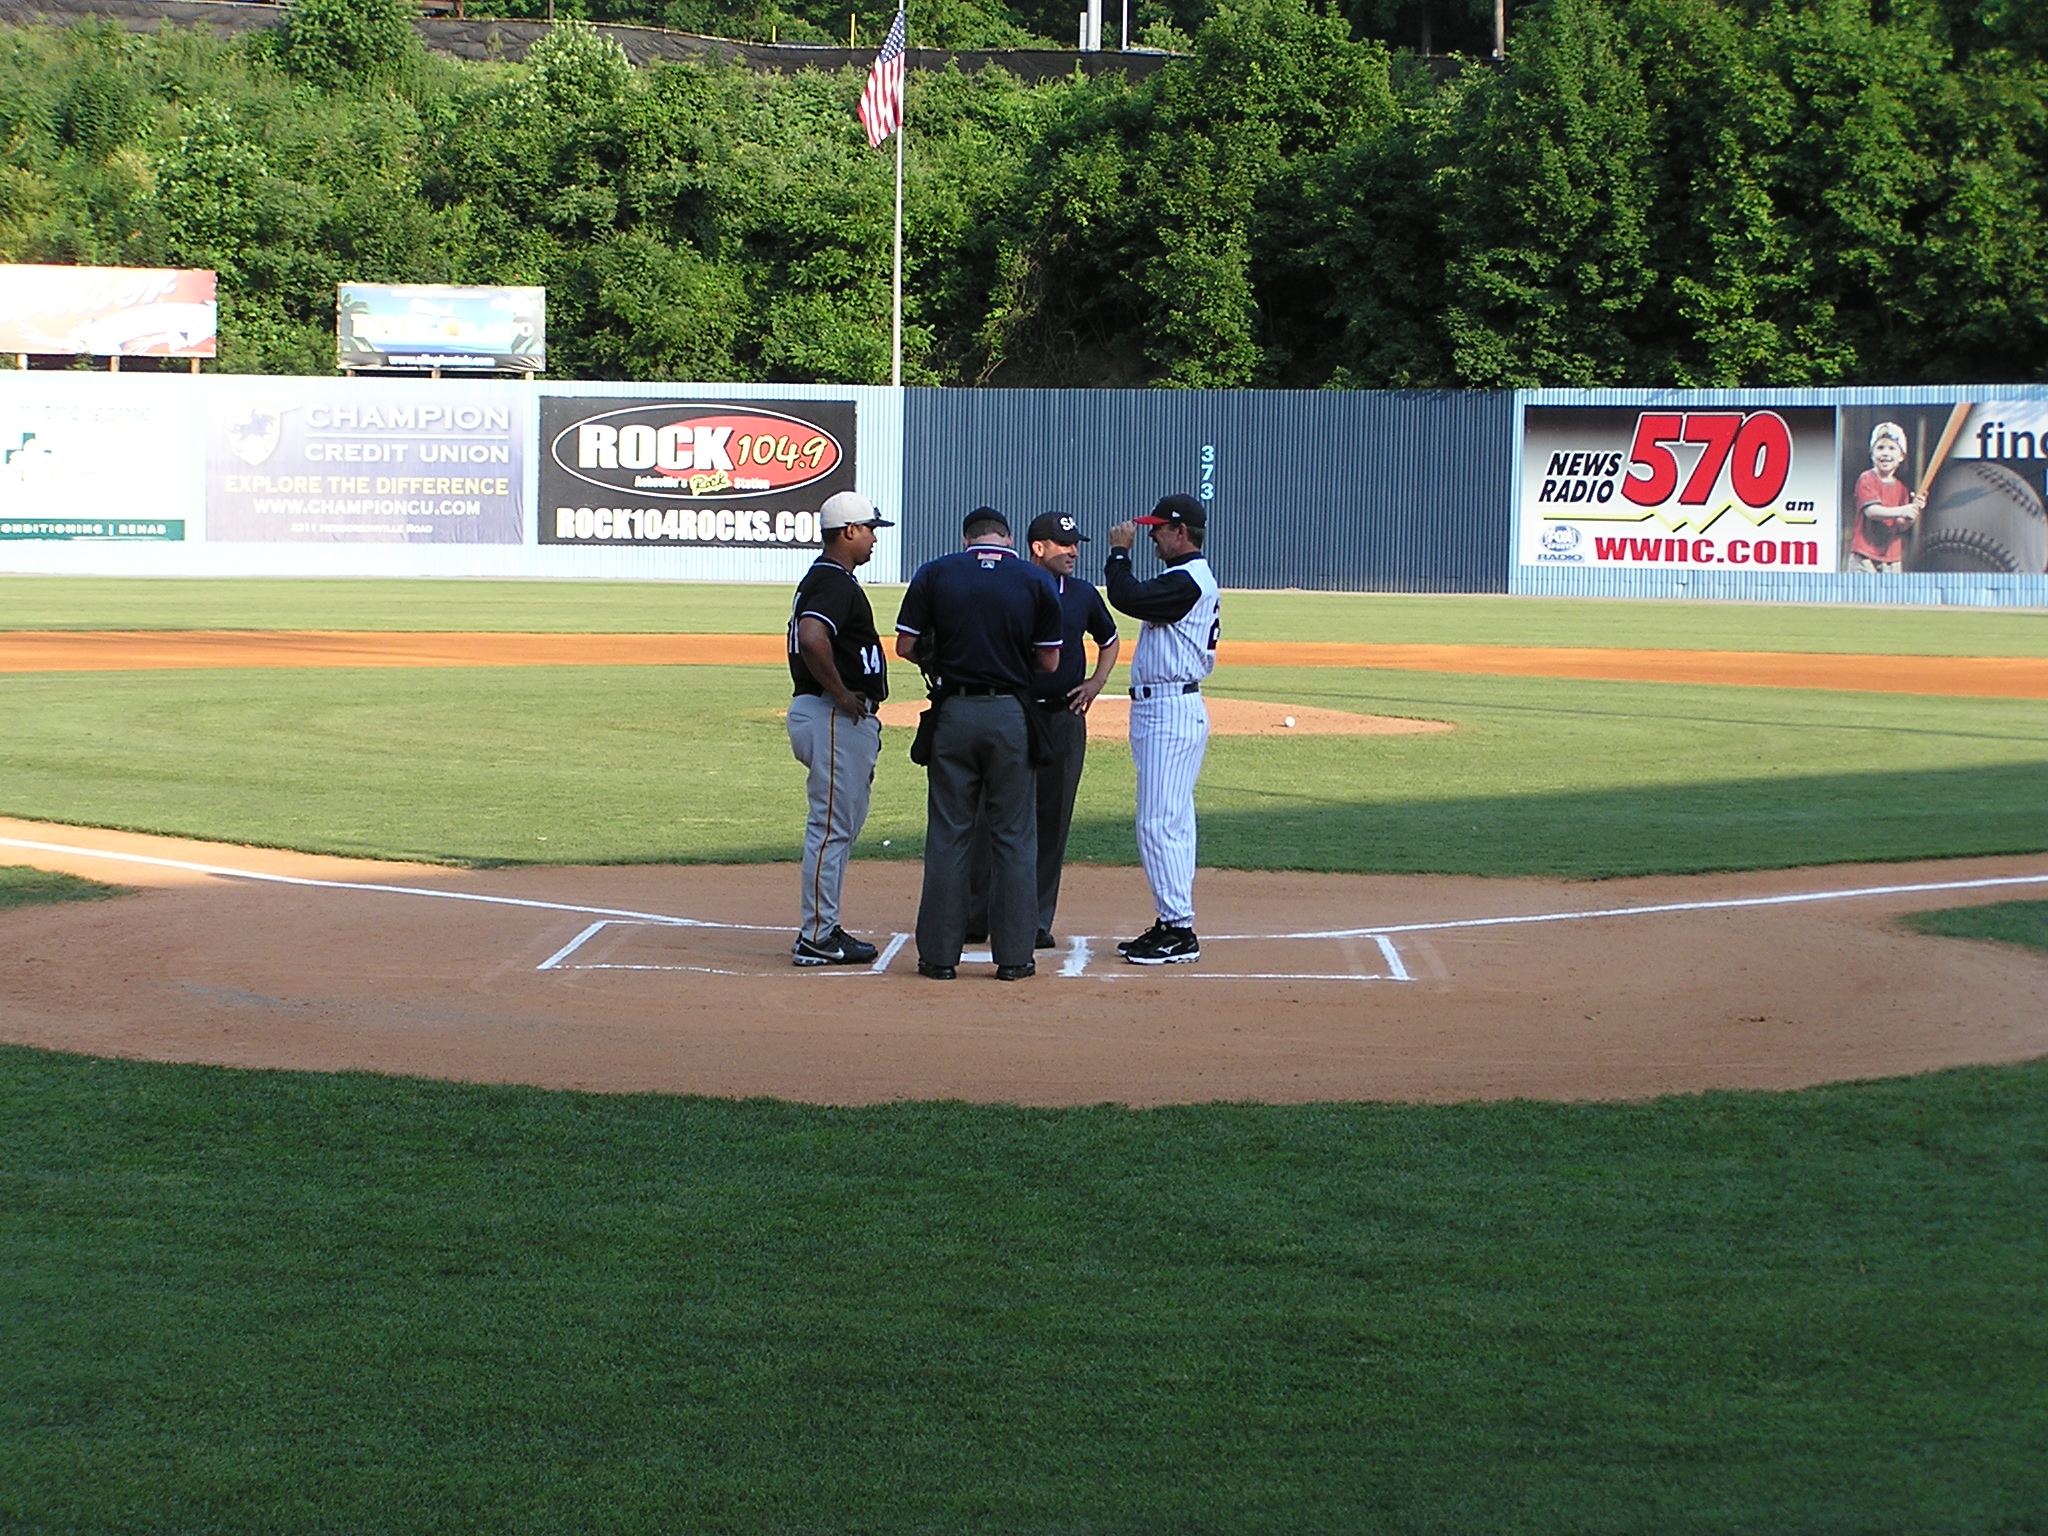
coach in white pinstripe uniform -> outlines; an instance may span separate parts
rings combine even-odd
[[[1151,930],[1117,947],[1128,961],[1138,964],[1186,963],[1200,959],[1193,904],[1197,833],[1193,793],[1208,741],[1209,722],[1199,689],[1212,670],[1221,627],[1218,584],[1201,550],[1206,537],[1206,510],[1193,496],[1169,495],[1150,514],[1112,528],[1105,577],[1110,604],[1143,623],[1131,671],[1130,739],[1137,772],[1136,835],[1158,916]],[[1148,582],[1136,579],[1130,557],[1139,524],[1146,526],[1166,571]]]

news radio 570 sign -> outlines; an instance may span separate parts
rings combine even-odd
[[[856,414],[851,401],[651,401],[644,398],[542,397],[541,544],[671,546],[816,546],[820,542],[816,513],[825,498],[855,485]]]
[[[1524,409],[1518,556],[1524,566],[1573,565],[1592,568],[1837,569],[1837,485],[1835,411],[1830,407],[1769,407],[1634,408],[1529,406]]]

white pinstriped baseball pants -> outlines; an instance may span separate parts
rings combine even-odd
[[[1197,847],[1197,826],[1193,795],[1209,736],[1209,718],[1200,694],[1172,694],[1131,701],[1130,739],[1136,770],[1136,837],[1158,917],[1173,926],[1193,927],[1193,892]]]

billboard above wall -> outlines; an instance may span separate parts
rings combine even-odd
[[[2044,511],[2043,472],[2048,466],[2048,407],[2031,401],[1918,403],[1846,405],[1524,405],[1518,503],[1518,562],[1523,568],[1635,570],[1784,570],[1884,576],[1907,573],[2040,574],[2048,567],[2048,511]]]
[[[339,366],[349,370],[376,370],[540,373],[545,369],[545,288],[347,283],[339,286],[337,296],[337,341]]]
[[[216,273],[204,270],[0,264],[0,354],[213,358],[217,352]]]

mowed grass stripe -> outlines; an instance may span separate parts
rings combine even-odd
[[[0,1047],[0,1508],[20,1531],[414,1532],[423,1530],[1864,1531],[2030,1531],[2048,1511],[2048,1063],[1786,1094],[1723,1093],[1636,1105],[1331,1106],[1035,1111],[931,1103],[851,1110],[96,1061]]]
[[[1422,737],[1216,738],[1198,788],[1202,862],[1213,866],[1593,876],[2036,851],[2048,846],[2048,704],[2025,702],[1304,669],[1235,668],[1216,678],[1217,692],[1367,713],[1454,720],[1456,731]],[[301,670],[0,676],[0,704],[12,726],[0,746],[0,814],[226,841],[435,862],[728,862],[795,858],[803,820],[802,779],[783,726],[787,673],[772,667]],[[1091,750],[1069,851],[1074,859],[1132,864],[1134,779],[1128,749],[1107,740]],[[860,855],[910,859],[923,850],[925,778],[907,759],[908,731],[889,731]]]
[[[0,630],[351,630],[639,633],[780,633],[787,622],[791,585],[663,582],[238,579],[150,580],[0,575]],[[1234,640],[1641,648],[1645,649],[2048,657],[2048,617],[2043,612],[1939,607],[1541,599],[1505,596],[1225,591],[1224,636]],[[870,594],[883,628],[892,626],[902,586],[873,583]],[[1082,574],[1100,582],[1100,544],[1085,547]]]

